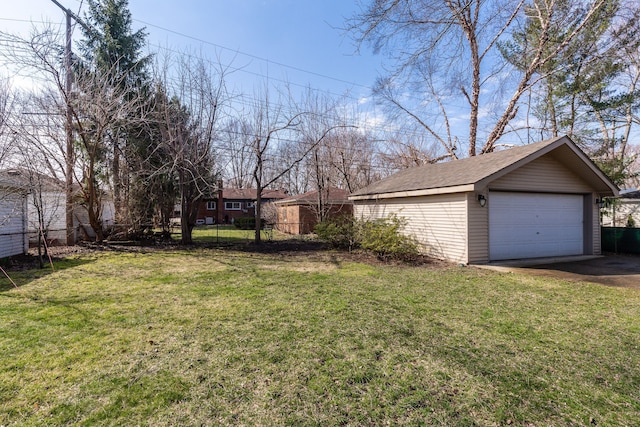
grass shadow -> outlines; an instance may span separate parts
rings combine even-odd
[[[53,258],[54,271],[49,263],[45,264],[43,268],[39,268],[39,263],[37,257],[32,255],[20,255],[22,256],[13,257],[6,259],[3,268],[14,283],[11,282],[5,275],[0,273],[0,292],[5,292],[16,288],[15,284],[20,288],[38,279],[49,275],[56,271],[62,271],[71,268],[73,268],[93,262],[93,259],[81,258]]]

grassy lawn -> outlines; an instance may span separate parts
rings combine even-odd
[[[59,261],[55,272],[29,270],[10,273],[20,288],[0,280],[0,425],[152,425],[348,425],[543,426],[586,425],[613,426],[638,425],[640,418],[640,292],[452,266],[434,268],[363,264],[333,252],[292,256],[202,249],[189,251],[160,251],[131,253],[97,252]]]
[[[255,237],[255,230],[241,230],[232,225],[210,225],[208,226],[198,226],[194,228],[192,236],[194,241],[205,244],[226,244],[249,243],[254,241]],[[261,230],[261,239],[265,241],[278,241],[292,238],[292,236],[287,235],[276,230]],[[174,240],[180,240],[181,233],[173,233]],[[304,236],[299,236],[299,238],[304,238]]]

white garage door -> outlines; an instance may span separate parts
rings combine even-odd
[[[489,214],[489,238],[490,260],[498,260],[558,256],[583,254],[583,197],[579,195],[492,192],[488,198]]]

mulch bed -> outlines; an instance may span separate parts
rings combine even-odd
[[[187,246],[174,242],[161,241],[140,243],[131,241],[127,242],[85,243],[72,246],[55,246],[49,248],[50,254],[54,262],[63,258],[71,256],[87,255],[92,253],[106,251],[136,253],[171,250],[217,249],[269,254],[277,255],[283,257],[301,257],[323,259],[329,253],[339,256],[341,260],[364,263],[372,265],[395,265],[416,266],[434,268],[446,268],[450,263],[424,256],[420,256],[409,262],[404,261],[380,259],[375,255],[365,251],[359,250],[350,251],[333,249],[324,242],[313,240],[306,240],[292,239],[290,240],[266,241],[259,245],[252,242],[227,244],[195,244]],[[2,267],[8,271],[16,271],[39,268],[39,263],[37,249],[31,248],[28,254],[10,257],[2,260]],[[44,255],[43,264],[48,264],[48,258]]]

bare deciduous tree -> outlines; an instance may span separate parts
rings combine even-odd
[[[598,24],[599,12],[612,4],[606,0],[597,0],[587,3],[577,0],[534,0],[529,2],[505,0],[434,1],[430,0],[381,0],[369,2],[369,6],[349,21],[347,29],[354,33],[358,45],[370,41],[375,51],[386,50],[395,61],[394,69],[377,83],[377,92],[387,105],[409,117],[440,145],[445,155],[457,159],[460,141],[467,143],[469,156],[492,151],[518,115],[521,97],[543,77],[536,74],[557,59],[581,33]],[[500,56],[501,43],[507,40],[514,30],[524,28],[526,20],[536,19],[539,24],[539,36],[535,43],[524,45],[525,51],[521,53],[527,59],[520,68],[505,63]],[[463,114],[469,129],[466,137],[459,134],[454,123]],[[562,28],[563,38],[561,43],[554,43],[555,28]],[[547,69],[548,73],[562,72],[562,64]]]
[[[114,123],[126,123],[141,120],[137,113],[138,100],[131,96],[130,92],[113,80],[113,74],[97,71],[80,71],[76,76],[75,85],[76,91],[73,95],[72,106],[73,121],[80,148],[77,153],[78,167],[81,171],[81,193],[83,202],[88,214],[90,225],[96,234],[96,240],[101,241],[104,237],[103,212],[105,200],[105,191],[108,187],[109,161],[108,153],[112,152],[112,142],[111,133]]]
[[[201,58],[185,54],[179,57],[173,69],[166,63],[161,78],[168,93],[159,97],[159,118],[162,136],[162,145],[168,152],[172,162],[162,168],[176,177],[181,209],[182,244],[192,244],[192,233],[200,204],[205,198],[210,197],[217,191],[217,178],[220,172],[217,167],[215,150],[225,109],[229,100],[225,82],[227,72],[225,68],[212,69],[211,64]]]
[[[255,157],[251,145],[253,138],[250,125],[243,118],[235,119],[229,121],[221,132],[222,151],[219,155],[225,165],[223,173],[230,186],[234,188],[250,188],[253,180],[251,172],[254,168]]]
[[[10,125],[10,121],[15,113],[14,103],[15,97],[11,90],[10,84],[8,80],[2,79],[0,81],[0,169],[4,166],[11,152],[13,145],[15,134]]]
[[[320,101],[309,92],[301,104],[294,102],[289,94],[286,98],[282,96],[275,101],[270,98],[269,92],[267,88],[262,94],[255,96],[256,102],[255,109],[251,112],[249,122],[253,139],[252,146],[255,158],[253,176],[257,192],[255,208],[256,217],[255,243],[260,244],[261,212],[262,195],[264,190],[278,181],[295,167],[303,162],[312,151],[327,138],[337,128],[344,127],[341,123],[326,119],[335,116],[331,114],[331,105]],[[292,157],[285,159],[280,155],[280,150],[284,145],[298,142],[300,150],[292,150]]]
[[[64,160],[63,172],[66,182],[80,186],[80,197],[89,217],[89,223],[99,241],[104,238],[102,217],[104,196],[109,180],[109,174],[106,166],[107,154],[110,150],[110,131],[114,123],[128,124],[132,121],[145,120],[139,115],[138,99],[132,96],[117,80],[113,73],[93,70],[79,62],[75,62],[73,87],[69,91],[66,85],[66,76],[62,68],[61,54],[62,36],[50,26],[35,30],[28,39],[4,33],[0,34],[2,56],[9,59],[18,72],[28,73],[41,84],[32,88],[31,94],[26,96],[33,97],[33,104],[44,109],[33,112],[45,118],[37,126],[58,125],[50,131],[31,132],[31,138],[41,142],[37,145],[45,152],[57,149],[56,156],[46,156],[49,167],[54,162]],[[73,132],[76,140],[75,151],[70,154],[57,136],[64,126],[60,120],[66,111],[70,112]],[[70,172],[74,177],[68,178]]]
[[[383,150],[378,155],[381,159],[380,163],[386,166],[387,170],[392,173],[398,170],[405,169],[431,163],[435,163],[451,157],[447,154],[438,156],[438,149],[423,136],[418,132],[412,133],[408,136],[403,132],[395,132],[388,136]]]

